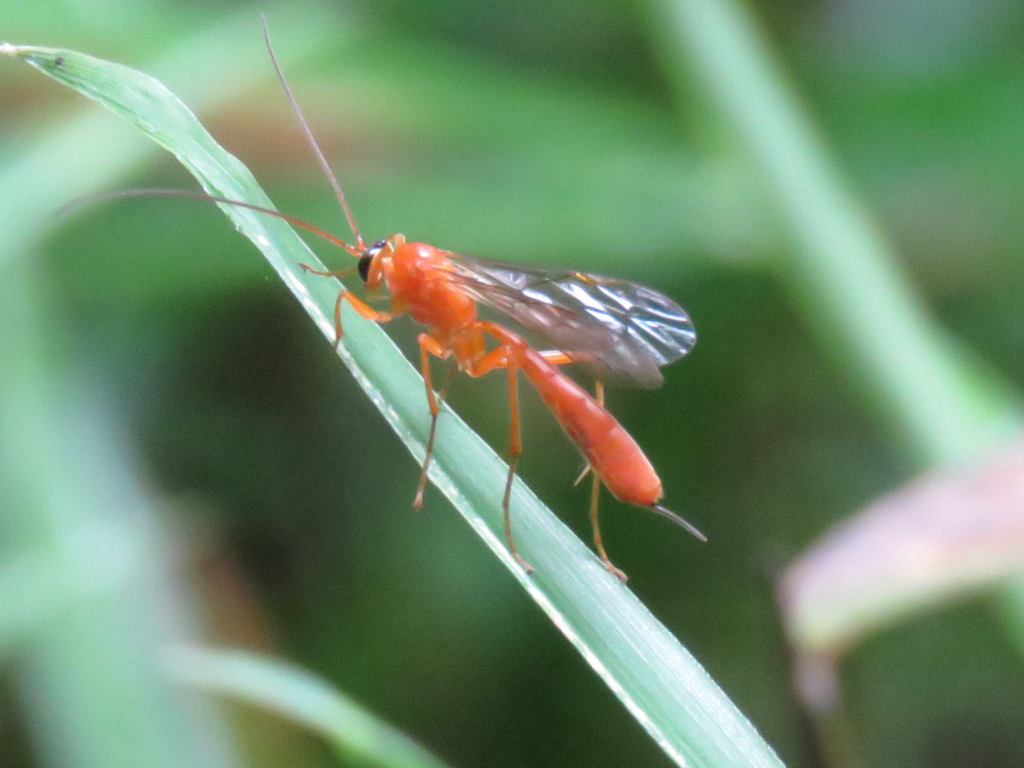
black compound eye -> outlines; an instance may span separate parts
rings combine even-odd
[[[369,250],[374,253],[375,253],[384,248],[387,243],[387,239],[380,239],[372,244]]]
[[[358,273],[365,284],[368,280],[370,267],[373,260],[373,255],[367,254],[360,257],[357,267]]]

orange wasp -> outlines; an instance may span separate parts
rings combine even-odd
[[[360,316],[382,324],[406,313],[427,329],[418,335],[421,368],[432,418],[422,472],[412,506],[421,507],[434,445],[441,395],[434,393],[430,364],[432,356],[452,361],[448,382],[456,368],[475,378],[497,369],[506,371],[510,414],[509,466],[502,504],[506,540],[512,556],[529,574],[534,568],[517,552],[510,519],[510,495],[518,458],[522,451],[517,372],[522,371],[588,463],[577,483],[590,471],[593,475],[590,510],[596,549],[606,568],[624,582],[627,576],[612,564],[605,550],[598,523],[598,502],[601,483],[618,499],[664,515],[703,541],[705,536],[682,517],[658,504],[663,496],[662,483],[641,448],[602,403],[604,379],[646,388],[657,387],[664,381],[659,368],[689,353],[697,338],[688,314],[664,294],[631,282],[581,272],[473,258],[420,243],[409,243],[400,233],[367,245],[359,232],[347,200],[290,89],[271,46],[264,21],[264,37],[274,67],[309,144],[331,184],[356,240],[353,246],[293,216],[239,201],[169,190],[140,190],[118,193],[185,196],[236,205],[279,217],[337,244],[359,260],[354,268],[324,272],[303,264],[305,271],[335,278],[357,271],[371,295],[385,289],[390,297],[390,311],[377,311],[345,287],[339,292],[334,311],[337,341],[342,337],[342,304],[347,301]],[[500,312],[553,345],[554,350],[538,351],[514,331],[478,316],[478,302]],[[577,362],[586,364],[597,374],[596,398],[560,371],[558,366]]]
[[[458,369],[475,378],[497,369],[506,370],[510,413],[509,468],[502,503],[506,541],[513,557],[529,574],[534,568],[518,553],[512,533],[509,502],[517,461],[522,451],[517,371],[523,372],[566,433],[584,455],[593,477],[590,511],[596,549],[607,569],[625,582],[627,576],[612,564],[603,545],[598,522],[598,501],[601,482],[619,500],[644,507],[673,520],[701,540],[707,539],[689,522],[659,504],[663,496],[662,483],[640,447],[603,404],[603,380],[607,378],[641,387],[657,387],[664,381],[659,368],[689,353],[697,339],[688,313],[663,294],[631,282],[580,272],[472,258],[422,243],[409,243],[401,233],[366,245],[343,192],[290,89],[272,49],[264,21],[264,37],[272,63],[308,141],[335,192],[355,239],[355,246],[334,239],[359,261],[355,268],[371,295],[384,288],[390,296],[390,311],[380,312],[343,287],[335,304],[336,339],[342,336],[341,307],[346,300],[365,319],[384,323],[406,313],[427,329],[417,337],[431,421],[424,463],[413,506],[421,507],[435,439],[440,399],[433,389],[430,358],[453,359]],[[537,351],[522,337],[500,324],[478,318],[477,302],[494,309],[553,344],[553,351]],[[570,362],[585,362],[597,372],[596,399],[556,367]],[[321,271],[302,265],[308,272],[339,278],[353,270]]]

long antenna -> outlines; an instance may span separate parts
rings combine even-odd
[[[265,14],[261,14],[261,21],[263,28],[265,42],[270,58],[292,108],[301,125],[302,129],[309,144],[314,152],[323,171],[329,180],[346,217],[351,230],[356,240],[356,247],[361,251],[365,251],[366,245],[356,225],[353,214],[342,189],[307,122],[287,82],[273,50],[270,39]]]
[[[57,210],[57,217],[65,216],[85,205],[110,199],[124,198],[171,197],[194,200],[210,203],[222,203],[252,210],[281,219],[306,230],[344,249],[357,258],[362,256],[363,252],[326,231],[297,217],[271,209],[242,201],[185,190],[157,188],[139,188],[96,193],[77,198]]]

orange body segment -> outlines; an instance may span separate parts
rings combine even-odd
[[[556,419],[570,438],[579,448],[593,469],[617,499],[640,506],[649,506],[657,503],[663,496],[662,485],[652,465],[636,442],[611,413],[597,403],[592,396],[574,381],[561,373],[535,350],[527,348],[521,357],[520,366]]]

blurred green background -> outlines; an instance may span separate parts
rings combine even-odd
[[[706,547],[643,512],[606,500],[602,525],[611,558],[631,576],[630,586],[700,660],[789,766],[825,765],[814,729],[796,701],[774,589],[781,570],[829,527],[922,469],[921,457],[857,375],[828,328],[814,327],[787,275],[791,246],[773,200],[742,143],[701,87],[673,76],[660,6],[622,0],[497,2],[397,0],[261,5],[51,0],[5,7],[0,38],[76,49],[152,72],[192,105],[218,140],[251,168],[280,208],[346,236],[343,218],[305,145],[262,50],[258,14],[264,10],[296,95],[334,165],[367,239],[395,233],[480,256],[567,266],[643,281],[677,299],[694,317],[700,343],[655,392],[610,391],[610,406],[647,452],[664,481],[668,501],[709,535]],[[149,654],[149,640],[170,626],[210,641],[272,652],[312,669],[456,766],[666,766],[670,763],[434,488],[420,513],[409,509],[419,470],[269,268],[216,210],[185,201],[135,200],[98,204],[63,220],[41,217],[30,265],[0,261],[7,303],[30,273],[45,339],[27,339],[8,321],[2,354],[42,349],[41,368],[62,373],[28,394],[67,453],[43,455],[44,428],[9,413],[1,426],[39,449],[58,490],[69,475],[103,488],[125,511],[100,504],[95,518],[17,521],[18,465],[8,461],[1,492],[0,586],[39,585],[48,546],[82,548],[116,575],[120,557],[152,559],[154,576],[85,630],[70,618],[62,636],[0,635],[0,766],[83,765],[48,710],[55,696],[74,708],[81,683],[130,661],[118,644]],[[892,242],[913,284],[943,327],[993,375],[1024,385],[1024,5],[1010,0],[762,0],[750,5],[853,190]],[[1024,669],[1018,652],[985,601],[951,604],[879,633],[854,651],[843,668],[847,725],[863,765],[903,767],[1024,765]],[[23,66],[0,64],[0,171],[8,181],[59,132],[100,110]],[[217,731],[195,742],[230,764],[325,767],[338,761],[316,738],[252,709],[238,709],[221,728],[215,715],[180,729]],[[523,479],[587,540],[586,491],[571,484],[582,463],[537,398],[525,394]],[[176,163],[109,120],[78,153],[87,158],[134,157],[109,171],[108,188],[193,185]],[[507,433],[504,381],[457,379],[449,401],[500,451]],[[131,693],[76,723],[99,742],[108,719],[170,717],[169,708]],[[40,182],[52,209],[79,194],[56,159]],[[411,350],[416,327],[398,321],[388,331]],[[146,546],[114,541],[126,519]],[[9,185],[3,200],[32,209],[20,186]],[[64,584],[39,593],[59,605]],[[91,673],[65,675],[75,659]],[[334,265],[346,260],[314,245]]]

